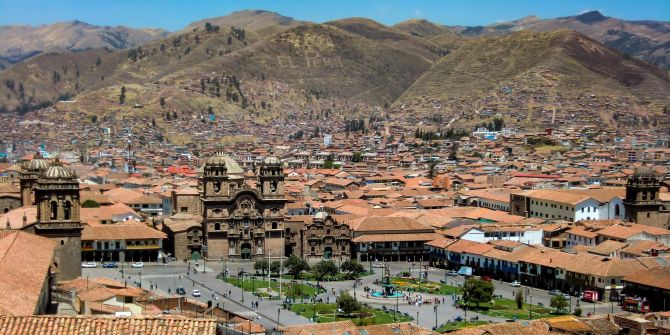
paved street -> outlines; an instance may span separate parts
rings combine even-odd
[[[204,269],[201,261],[197,273],[190,271],[187,276],[186,264],[180,261],[167,264],[145,263],[145,268],[137,269],[124,266],[124,279],[121,278],[121,269],[103,269],[99,267],[94,269],[83,269],[83,276],[104,277],[127,281],[130,286],[141,279],[142,287],[146,289],[154,286],[153,290],[165,295],[174,294],[177,286],[184,286],[188,297],[205,302],[212,299],[212,292],[215,298],[214,303],[218,303],[226,309],[255,319],[269,329],[276,327],[278,316],[280,325],[292,325],[309,323],[310,320],[286,310],[281,309],[281,300],[262,300],[215,277],[223,270],[223,263],[209,261]],[[453,306],[453,298],[449,296],[434,296],[443,299],[445,303],[437,305],[425,304],[418,306],[403,302],[402,298],[397,300],[399,313],[405,313],[417,319],[419,324],[428,328],[434,327],[437,313],[437,325],[453,320],[457,316],[465,316],[464,311]],[[519,289],[523,289],[533,304],[541,303],[548,307],[551,296],[546,291],[524,287],[520,288],[511,287],[508,283],[495,281],[495,294],[511,299]],[[359,300],[375,307],[395,309],[396,299],[365,299],[364,286],[381,289],[373,283],[376,279],[381,279],[383,270],[375,267],[375,274],[362,278],[362,284],[356,290],[356,295]],[[319,294],[319,298],[333,303],[340,291],[348,291],[353,295],[353,281],[323,282],[328,292]],[[610,303],[587,304],[582,303],[583,314],[594,311],[599,314],[611,312],[612,307]],[[226,262],[230,275],[235,276],[240,270],[253,271],[253,262]],[[443,269],[428,268],[428,279],[437,282],[446,277]],[[389,263],[391,275],[411,269],[408,263]],[[468,311],[467,317],[479,316],[480,320],[504,321],[503,319],[491,317]],[[460,276],[446,278],[448,285],[462,285],[464,278]],[[195,298],[190,295],[192,289],[200,289],[203,297]],[[576,308],[577,298],[572,298],[571,309]],[[251,308],[251,302],[259,302],[259,308]],[[428,294],[423,294],[424,299],[434,297]],[[413,270],[413,275],[418,277],[418,270]],[[618,306],[614,305],[615,312],[620,310]],[[436,312],[433,306],[438,306]],[[335,294],[331,293],[334,288]]]

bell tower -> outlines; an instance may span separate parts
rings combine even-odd
[[[208,158],[203,170],[202,185],[202,191],[203,197],[223,197],[229,195],[229,180],[226,162],[226,156],[222,149],[217,149],[216,153],[212,156]]]
[[[260,168],[259,179],[262,194],[264,198],[283,198],[285,190],[283,168],[281,163],[277,157],[273,156],[269,156],[264,161]]]
[[[33,199],[33,191],[39,176],[48,166],[47,161],[43,159],[41,155],[38,152],[34,157],[34,159],[23,164],[23,168],[20,174],[20,189],[22,206],[30,206],[34,204]]]
[[[660,184],[661,179],[659,175],[649,167],[645,165],[638,168],[633,175],[628,178],[626,189],[626,196],[624,201],[626,220],[636,222],[642,224],[655,225],[650,221],[653,221],[662,208],[662,204],[659,202]]]
[[[35,234],[55,240],[57,244],[53,260],[59,269],[58,280],[68,280],[81,275],[81,233],[82,227],[80,221],[80,190],[78,181],[74,173],[65,168],[57,159],[39,176],[35,189],[35,199],[37,206],[37,222],[35,226]]]

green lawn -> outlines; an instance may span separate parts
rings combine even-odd
[[[545,307],[541,307],[537,305],[531,305],[524,302],[522,310],[518,309],[515,301],[510,299],[502,299],[498,298],[493,300],[493,304],[489,303],[482,303],[479,307],[472,305],[468,309],[476,312],[490,316],[511,319],[529,319],[529,310],[532,306],[532,319],[545,318],[567,314],[565,313],[555,313],[555,309]]]
[[[318,291],[314,287],[304,284],[297,283],[293,284],[288,282],[282,282],[282,294],[287,297],[294,298],[300,298],[301,294],[306,298],[314,295]],[[263,289],[267,290],[268,286],[268,281],[266,280],[245,278],[244,281],[235,277],[228,277],[223,280],[237,287],[242,287],[245,291],[250,292],[254,291],[258,293],[263,290],[258,289]],[[270,284],[271,291],[279,292],[279,283],[275,281],[271,281]]]
[[[441,333],[458,330],[460,329],[478,326],[481,325],[487,324],[490,322],[486,321],[476,321],[472,322],[462,321],[457,321],[453,322],[449,322],[442,325],[438,327],[437,332]]]
[[[454,286],[449,285],[431,281],[420,281],[416,279],[403,278],[395,277],[391,279],[391,283],[398,286],[400,290],[405,291],[411,290],[417,292],[421,292],[444,295],[450,295],[456,293],[458,288]]]
[[[361,311],[362,315],[355,315],[348,316],[337,313],[337,305],[333,303],[329,304],[321,303],[315,304],[293,304],[290,308],[293,312],[309,319],[315,316],[315,322],[322,323],[346,320],[350,320],[359,325],[385,324],[394,322],[394,316],[392,311],[385,311],[373,308],[367,306],[363,306]],[[405,316],[400,313],[396,315],[396,322],[404,322],[411,321],[413,318],[409,316]]]

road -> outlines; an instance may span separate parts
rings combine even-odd
[[[146,263],[143,269],[132,269],[125,265],[123,280],[119,269],[82,269],[83,275],[93,277],[104,277],[125,281],[132,285],[141,278],[142,287],[166,295],[174,294],[176,287],[183,286],[189,297],[204,302],[212,299],[212,292],[215,298],[214,303],[218,303],[227,310],[252,318],[268,329],[281,325],[296,325],[310,323],[310,320],[287,310],[281,309],[281,300],[262,300],[217,278],[223,269],[223,264],[218,262],[207,262],[204,273],[202,263],[198,268],[198,272],[187,271],[185,262],[174,262],[169,264]],[[464,311],[453,306],[453,298],[449,296],[438,296],[444,299],[444,303],[437,305],[423,304],[419,306],[406,304],[398,298],[398,311],[418,319],[418,324],[429,329],[435,326],[437,320],[438,325],[451,321],[457,316],[466,316]],[[511,299],[522,288],[528,299],[532,296],[532,304],[541,303],[548,307],[551,297],[547,291],[527,287],[515,288],[504,282],[494,281],[495,294]],[[375,268],[375,274],[361,278],[362,284],[357,287],[355,294],[360,301],[379,308],[383,306],[389,309],[395,309],[396,299],[366,299],[362,288],[366,286],[380,288],[372,282],[382,277],[383,269]],[[353,281],[344,281],[340,282],[322,282],[328,292],[319,294],[318,298],[333,302],[341,291],[347,291],[354,295]],[[462,276],[445,277],[445,270],[428,267],[428,279],[437,282],[446,278],[448,285],[462,285],[464,280]],[[615,312],[620,311],[620,307],[609,303],[586,304],[582,302],[581,306],[585,314],[589,312],[599,314],[610,313],[613,307]],[[241,270],[253,273],[253,262],[226,262],[230,274],[234,276]],[[388,263],[392,275],[403,271],[412,270],[414,276],[418,278],[418,269],[413,269],[407,262]],[[467,317],[479,316],[479,320],[504,321],[504,319],[487,316],[468,311]],[[193,289],[201,290],[202,296],[197,298],[189,296]],[[577,298],[570,300],[572,310],[577,307]],[[251,308],[251,302],[259,302],[259,308]],[[432,297],[424,293],[424,298]],[[334,288],[335,294],[331,293]]]

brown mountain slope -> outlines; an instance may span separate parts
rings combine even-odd
[[[348,98],[376,104],[391,103],[424,71],[430,67],[430,61],[414,52],[403,50],[394,45],[366,38],[361,35],[348,32],[330,24],[305,24],[271,35],[249,47],[230,54],[221,61],[209,62],[199,67],[202,72],[213,71],[223,71],[236,74],[240,77],[262,77],[295,85],[315,95]],[[187,77],[191,74],[183,70],[181,76]]]
[[[627,21],[605,16],[596,10],[575,16],[562,17],[550,19],[541,19],[537,17],[528,17],[509,22],[498,23],[486,26],[472,27],[451,27],[465,36],[480,36],[503,35],[522,30],[543,31],[552,31],[560,29],[571,29],[590,37],[614,49],[665,68],[670,70],[670,22],[648,21]]]
[[[188,25],[184,30],[190,30],[196,27],[202,27],[206,22],[223,27],[235,27],[255,32],[261,36],[265,36],[305,23],[304,21],[301,21],[272,12],[260,10],[246,10],[234,12],[225,16],[210,18],[197,21]]]
[[[136,46],[158,38],[164,37],[169,33],[160,29],[135,29],[122,26],[112,27],[105,27],[92,25],[79,21],[71,21],[33,27],[24,25],[0,26],[0,58],[12,64],[28,58],[40,53],[51,51],[55,48],[64,48],[70,50],[82,50],[99,48],[122,49]]]
[[[443,58],[412,85],[395,104],[423,97],[445,99],[450,96],[471,97],[488,93],[504,85],[513,83],[518,87],[529,89],[544,86],[561,93],[571,93],[590,92],[605,94],[633,96],[640,101],[652,101],[664,103],[670,100],[670,78],[661,70],[644,62],[627,57],[600,44],[581,34],[566,30],[547,33],[522,32],[500,37],[485,37],[473,39],[449,55]]]
[[[447,50],[429,41],[383,25],[375,21],[363,18],[348,18],[339,20],[327,22],[325,24],[334,26],[351,33],[359,35],[371,40],[380,42],[387,46],[402,50],[414,52],[429,61],[433,61],[447,53]]]
[[[442,34],[449,31],[447,27],[433,23],[424,19],[411,19],[396,24],[391,27],[415,36],[424,37],[430,37]]]
[[[114,52],[103,49],[74,52],[65,51],[42,54],[8,68],[0,73],[0,110],[25,110],[56,101],[60,97],[69,97],[86,90],[93,90],[120,84],[139,84],[155,82],[166,76],[181,70],[196,66],[209,60],[222,58],[232,52],[256,41],[248,36],[243,39],[234,38],[231,31],[223,29],[215,32],[208,33],[203,30],[171,36],[165,39],[148,43],[136,48]],[[18,89],[23,86],[23,95]]]

